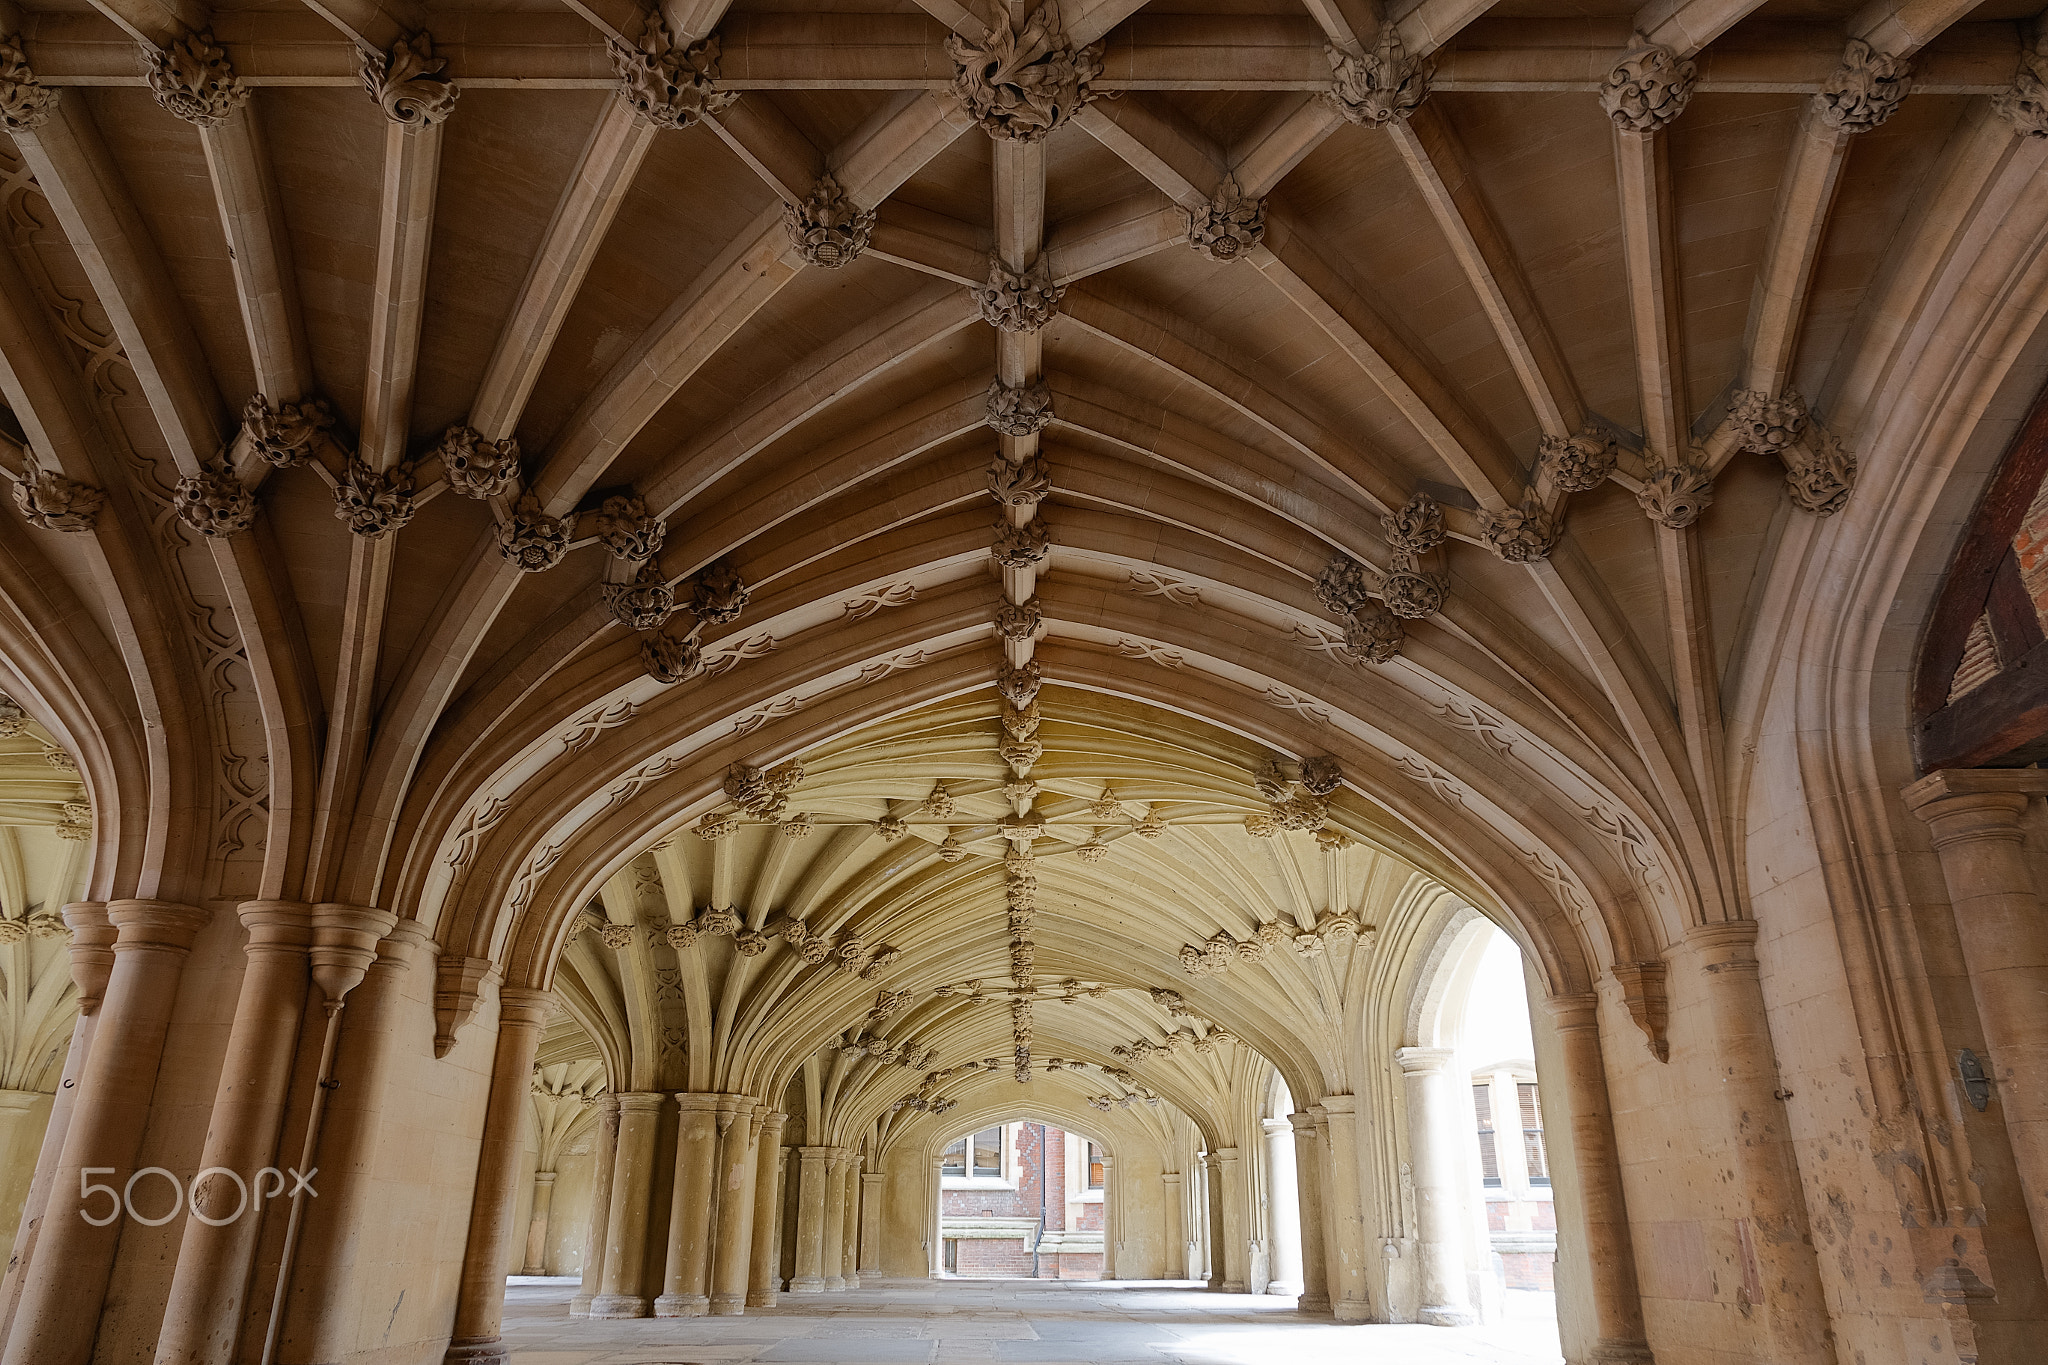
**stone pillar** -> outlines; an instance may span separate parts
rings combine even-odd
[[[1755,948],[1757,924],[1746,920],[1696,926],[1687,932],[1686,946],[1708,1003],[1712,1064],[1723,1106],[1722,1131],[1732,1137],[1728,1149],[1749,1214],[1748,1242],[1754,1249],[1763,1295],[1757,1308],[1775,1365],[1833,1365],[1832,1337],[1798,1167],[1783,1101],[1776,1097],[1782,1088],[1769,1032]]]
[[[830,1208],[829,1193],[832,1148],[805,1145],[799,1151],[798,1217],[795,1274],[789,1286],[790,1292],[800,1294],[821,1293],[827,1288],[825,1247],[827,1214]]]
[[[1269,1219],[1268,1233],[1270,1244],[1268,1293],[1299,1297],[1304,1293],[1302,1244],[1298,1193],[1300,1178],[1295,1159],[1295,1142],[1292,1127],[1287,1118],[1264,1119],[1262,1126],[1265,1140]]]
[[[1317,1107],[1327,1131],[1328,1152],[1326,1191],[1333,1237],[1336,1299],[1332,1308],[1339,1320],[1363,1322],[1372,1320],[1364,1215],[1361,1190],[1354,1095],[1328,1095]]]
[[[1593,1358],[1616,1362],[1650,1362],[1617,1145],[1612,1120],[1598,1020],[1598,997],[1588,993],[1548,998],[1543,1002],[1564,1058],[1560,1081],[1566,1094],[1580,1202],[1583,1208],[1584,1235],[1598,1344]]]
[[[1228,1148],[1211,1153],[1212,1166],[1220,1176],[1210,1184],[1212,1196],[1219,1199],[1220,1217],[1212,1217],[1211,1224],[1219,1238],[1220,1249],[1211,1264],[1221,1276],[1220,1290],[1229,1293],[1246,1293],[1249,1287],[1249,1255],[1250,1193],[1245,1164],[1238,1149]]]
[[[871,1277],[878,1277],[882,1274],[881,1253],[881,1229],[886,1195],[887,1175],[880,1173],[862,1173],[860,1177],[860,1233],[857,1268],[858,1273]]]
[[[832,1148],[827,1160],[827,1179],[824,1197],[822,1255],[825,1290],[835,1292],[847,1289],[843,1260],[843,1250],[847,1229],[846,1210],[848,1174],[848,1157],[844,1149]]]
[[[171,902],[129,899],[109,902],[106,914],[116,931],[113,964],[52,1192],[5,1352],[6,1365],[85,1365],[90,1359],[121,1229],[121,1217],[108,1215],[105,1195],[80,1198],[85,1168],[111,1168],[122,1182],[134,1171],[159,1072],[168,1026],[185,960],[210,912]],[[98,1227],[80,1214],[106,1218]]]
[[[758,1105],[748,1097],[735,1096],[719,1111],[720,1136],[717,1173],[718,1199],[710,1290],[710,1312],[714,1315],[741,1315],[747,1298],[756,1179],[754,1165],[759,1126]]]
[[[719,1095],[707,1093],[679,1093],[674,1097],[681,1109],[677,1140],[664,1290],[653,1306],[656,1317],[704,1316],[709,1311],[709,1271],[718,1186],[716,1178]]]
[[[1209,1290],[1222,1290],[1226,1282],[1224,1213],[1226,1202],[1223,1187],[1223,1164],[1214,1151],[1202,1156],[1202,1216],[1200,1223],[1204,1241],[1203,1277]]]
[[[938,1279],[946,1276],[944,1265],[944,1213],[943,1196],[944,1162],[940,1159],[932,1162],[928,1181],[924,1184],[927,1264],[928,1278]]]
[[[2030,798],[2048,794],[2048,772],[2021,770],[1955,770],[1933,773],[1905,789],[1906,803],[1929,827],[1948,891],[1964,962],[1989,1056],[1984,1062],[2009,1139],[2040,1256],[2048,1266],[2048,1005],[2048,920],[2041,891],[2029,865],[2022,823]]]
[[[1394,1052],[1404,1076],[1409,1134],[1409,1156],[1418,1223],[1420,1322],[1438,1326],[1465,1326],[1477,1321],[1470,1304],[1461,1245],[1460,1163],[1455,1159],[1462,1139],[1447,1071],[1455,1053],[1445,1048],[1403,1047]]]
[[[1103,1169],[1102,1206],[1103,1243],[1102,1280],[1116,1280],[1118,1251],[1123,1223],[1114,1158],[1106,1153],[1100,1158]],[[1083,1153],[1084,1162],[1086,1149],[1084,1144]]]
[[[571,1316],[588,1316],[592,1302],[601,1292],[619,1132],[620,1102],[615,1094],[605,1093],[598,1098],[598,1116],[594,1129],[593,1176],[580,1287],[569,1308]]]
[[[247,957],[199,1168],[213,1173],[192,1189],[192,1208],[184,1223],[155,1357],[158,1365],[200,1365],[230,1356],[238,1336],[251,1259],[264,1220],[250,1215],[251,1181],[260,1169],[277,1164],[279,1138],[310,981],[308,955],[312,942],[311,905],[300,902],[258,899],[238,906]]]
[[[547,1243],[553,1191],[558,1173],[550,1171],[537,1171],[534,1176],[531,1209],[524,1262],[520,1273],[529,1276],[546,1276]]]
[[[105,903],[82,902],[65,905],[62,916],[73,932],[68,955],[79,1008],[64,1064],[13,1241],[4,1279],[0,1279],[0,1348],[4,1348],[38,1240],[38,1231],[44,1218],[97,1025],[99,1008],[113,965],[116,931],[107,917]]]
[[[648,1317],[650,1304],[644,1293],[645,1257],[660,1110],[669,1097],[657,1092],[631,1092],[619,1095],[619,1130],[607,1223],[603,1274],[598,1295],[591,1301],[589,1316],[596,1319]]]
[[[1320,1139],[1314,1114],[1304,1111],[1287,1115],[1293,1130],[1302,1287],[1297,1311],[1322,1313],[1331,1311],[1329,1265],[1326,1255],[1326,1234],[1327,1204]]]
[[[506,1270],[515,1236],[516,1203],[534,1060],[543,1026],[554,1005],[549,993],[510,985],[501,990],[492,1075],[451,1340],[444,1359],[447,1365],[469,1362],[504,1362],[508,1357],[501,1335]]]
[[[0,1089],[0,1226],[10,1219],[18,1226],[27,1201],[39,1151],[54,1095],[34,1090]]]
[[[781,1286],[779,1280],[779,1258],[782,1225],[780,1215],[781,1174],[785,1158],[780,1139],[788,1116],[772,1109],[764,1116],[756,1147],[756,1179],[746,1307],[775,1307]]]
[[[841,1255],[841,1273],[846,1289],[858,1289],[860,1284],[856,1262],[860,1227],[861,1161],[857,1152],[849,1149],[846,1156],[847,1169],[843,1199]]]
[[[1166,1262],[1164,1269],[1165,1278],[1177,1280],[1189,1278],[1185,1213],[1184,1176],[1178,1172],[1162,1173]]]

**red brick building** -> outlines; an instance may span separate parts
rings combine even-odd
[[[947,1273],[967,1277],[1100,1278],[1103,1264],[1103,1168],[1100,1149],[1085,1137],[1037,1122],[1013,1122],[961,1136],[944,1151],[941,1177],[943,1266]]]

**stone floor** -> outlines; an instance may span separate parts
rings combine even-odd
[[[1451,1329],[1401,1325],[1340,1326],[1331,1318],[1298,1316],[1291,1299],[1203,1292],[1189,1283],[1003,1280],[883,1281],[844,1294],[807,1298],[784,1296],[783,1306],[735,1317],[591,1322],[566,1316],[575,1280],[514,1280],[508,1290],[504,1335],[516,1365],[724,1365],[728,1362],[806,1362],[810,1365],[896,1365],[900,1363],[1005,1362],[1033,1365],[1352,1365],[1369,1354],[1375,1365],[1557,1365],[1561,1357],[1546,1295],[1512,1294],[1505,1321],[1487,1327]]]

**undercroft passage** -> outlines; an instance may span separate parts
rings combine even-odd
[[[4,0],[0,10],[0,1014],[0,1365],[610,1365],[997,1360],[1056,1365],[2032,1365],[2048,1337],[2048,0]]]

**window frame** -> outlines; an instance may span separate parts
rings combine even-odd
[[[1007,1123],[977,1129],[962,1135],[941,1151],[941,1190],[1014,1190],[1017,1186],[1019,1171],[1016,1153],[1016,1135],[1019,1124]],[[988,1132],[992,1127],[998,1134],[1000,1173],[995,1176],[973,1174],[973,1142],[982,1134]],[[944,1171],[945,1155],[964,1142],[962,1170],[967,1173],[957,1175]]]

